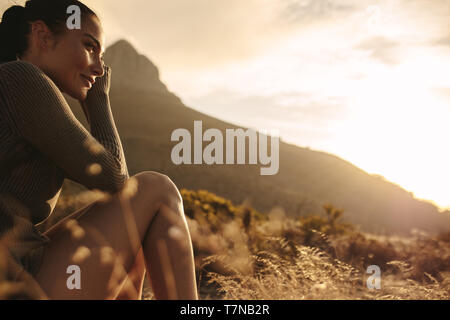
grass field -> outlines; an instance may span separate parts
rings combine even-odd
[[[427,235],[419,231],[413,231],[410,237],[380,236],[359,232],[354,226],[341,222],[345,212],[324,204],[324,212],[294,219],[289,217],[279,208],[267,213],[259,213],[247,205],[235,206],[229,201],[203,190],[197,192],[181,189],[185,209],[194,246],[198,284],[202,299],[450,299],[450,232],[435,236]],[[379,265],[381,272],[381,289],[367,289],[367,279],[371,274],[366,273],[368,265]],[[147,299],[152,297],[151,288],[147,287],[144,295]]]
[[[408,237],[392,235],[377,235],[361,232],[354,226],[345,222],[345,211],[337,209],[330,205],[323,205],[323,211],[295,218],[291,217],[281,209],[276,208],[266,213],[258,212],[245,203],[238,206],[225,199],[205,190],[196,191],[181,189],[184,207],[193,243],[199,294],[201,299],[431,299],[450,299],[450,231],[433,236],[414,229]],[[75,196],[62,195],[51,218],[47,223],[48,227],[60,218],[94,201],[98,195],[90,191],[83,191]],[[367,268],[373,264],[380,268],[381,289],[368,289],[367,280],[372,274],[367,273]],[[143,299],[154,299],[149,280],[146,276],[143,294]]]

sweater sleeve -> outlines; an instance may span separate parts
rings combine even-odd
[[[90,117],[92,136],[75,117],[61,92],[55,84],[42,70],[30,63],[19,61],[15,61],[0,65],[0,89],[4,97],[6,108],[1,111],[11,125],[12,129],[63,170],[69,178],[91,189],[96,189],[113,193],[119,191],[123,186],[128,177],[128,173],[121,144],[113,120],[108,98],[99,96],[95,99],[97,108],[90,113]]]
[[[127,165],[126,163],[123,149],[113,116],[110,103],[109,95],[111,76],[111,69],[107,66],[105,66],[105,74],[103,77],[97,78],[95,85],[89,92],[85,101],[81,102],[82,107],[86,115],[86,117],[90,126],[90,130],[93,137],[100,141],[103,146],[111,152],[120,163],[120,165],[126,173],[127,177],[129,177]]]

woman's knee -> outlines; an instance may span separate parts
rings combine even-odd
[[[156,197],[162,204],[171,205],[175,204],[178,205],[183,202],[180,192],[175,184],[167,175],[163,174],[153,171],[143,171],[131,177],[130,180],[132,180],[138,193],[142,194],[142,196],[147,197],[151,194],[155,195]]]

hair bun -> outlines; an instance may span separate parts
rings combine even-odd
[[[7,45],[0,51],[0,62],[16,60],[16,55],[24,50],[28,44],[25,36],[29,27],[27,22],[26,13],[27,11],[25,7],[16,5],[9,8],[3,13],[2,20],[0,24],[0,38],[3,46],[5,41]]]
[[[2,17],[2,24],[12,25],[19,26],[25,22],[25,15],[26,11],[25,7],[16,5],[12,6],[5,11]]]

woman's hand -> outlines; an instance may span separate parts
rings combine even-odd
[[[104,75],[101,77],[97,77],[96,81],[92,87],[88,92],[87,99],[89,99],[89,96],[95,93],[104,93],[109,94],[111,83],[111,68],[106,65],[104,65]]]
[[[104,75],[101,77],[96,78],[96,80],[94,84],[90,90],[88,91],[87,96],[85,100],[89,103],[90,98],[95,95],[100,93],[109,95],[110,88],[111,84],[111,68],[105,65],[104,66]]]
[[[82,101],[80,99],[80,103],[87,119],[90,124],[89,113],[89,108],[94,108],[99,96],[109,96],[110,89],[111,85],[111,68],[104,64],[104,74],[102,77],[98,77],[95,82],[91,89],[88,91],[86,99]]]

